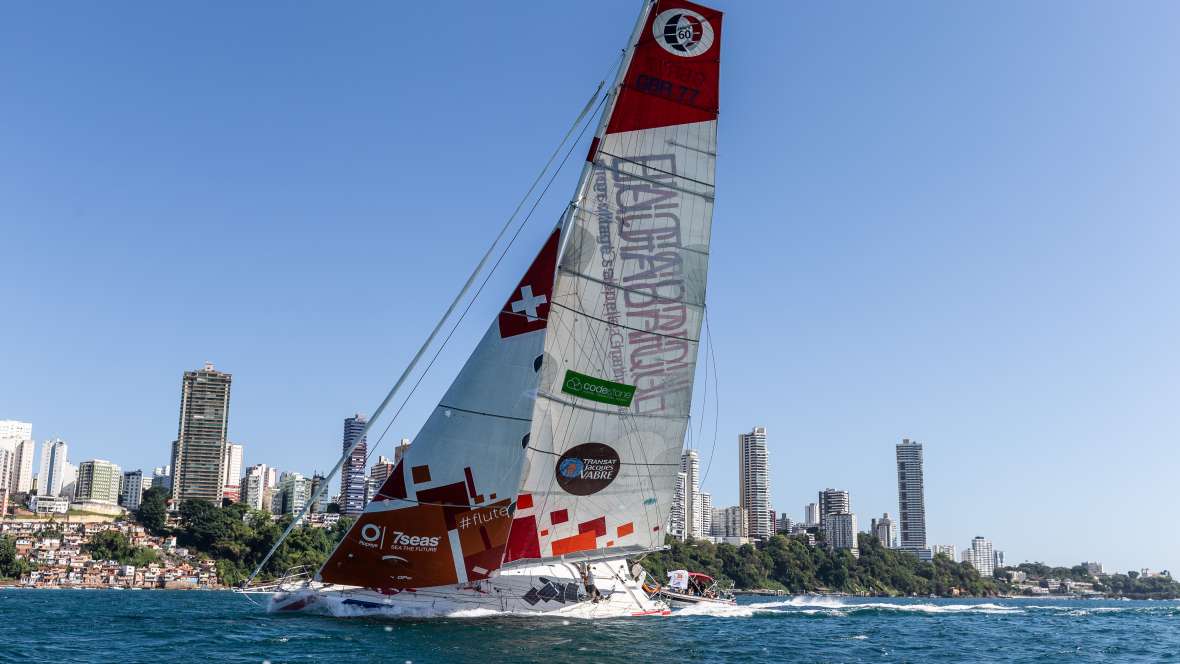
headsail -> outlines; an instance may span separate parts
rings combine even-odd
[[[704,304],[714,188],[721,13],[683,0],[649,1],[610,113],[592,146],[572,213],[549,312],[543,367],[516,510],[505,560],[595,557],[652,549],[662,544],[688,418]]]
[[[320,578],[327,582],[386,590],[454,584],[484,578],[501,564],[533,410],[561,231],[554,231],[404,456],[321,570]]]

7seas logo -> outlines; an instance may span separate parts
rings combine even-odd
[[[559,458],[555,470],[556,481],[569,494],[584,496],[597,493],[613,482],[618,475],[621,463],[618,453],[609,446],[599,443],[585,443],[571,448]]]
[[[681,57],[693,57],[707,52],[713,43],[715,37],[713,28],[708,20],[697,12],[686,9],[669,9],[657,15],[652,23],[652,32],[655,39],[666,51]]]
[[[425,536],[409,535],[400,531],[393,531],[390,549],[395,549],[419,551],[435,551],[440,543],[440,536]],[[386,536],[386,529],[375,524],[369,523],[362,526],[360,530],[360,545],[370,548],[383,549]]]

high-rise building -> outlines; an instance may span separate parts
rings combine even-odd
[[[972,540],[969,548],[963,552],[963,561],[972,564],[983,578],[991,578],[995,568],[995,560],[992,542],[981,536],[976,536]]]
[[[993,550],[993,569],[999,569],[1005,567],[1005,558],[1003,550]]]
[[[857,539],[858,531],[856,515],[846,512],[829,513],[824,519],[823,532],[828,544],[834,549],[849,549],[854,557],[859,557],[858,541]]]
[[[302,511],[310,496],[311,480],[296,472],[284,473],[272,498],[272,509],[276,514],[285,515],[295,515]]]
[[[325,486],[327,484],[327,480],[325,476],[316,472],[310,480],[308,500],[314,500],[315,501],[310,510],[311,513],[326,513],[329,501],[329,496]],[[325,489],[321,492],[321,488]]]
[[[848,491],[828,488],[818,492],[818,522],[821,527],[826,523],[827,516],[832,514],[847,513],[851,513],[850,495]]]
[[[893,520],[889,517],[888,513],[884,513],[880,519],[872,518],[870,533],[877,537],[882,546],[889,548],[895,548],[895,532]]]
[[[15,453],[4,447],[0,447],[0,501],[6,501],[9,493],[13,490],[11,483],[15,458]],[[5,513],[0,511],[0,517]]]
[[[16,442],[26,440],[32,438],[32,423],[5,419],[0,421],[0,444],[7,442]]]
[[[365,506],[366,488],[365,465],[367,457],[367,436],[361,438],[359,443],[346,460],[341,470],[341,495],[340,512],[346,516],[355,516],[360,514]],[[361,435],[367,423],[367,418],[359,413],[344,420],[342,449],[347,452]]]
[[[776,523],[776,532],[780,534],[790,534],[795,523],[788,515],[785,511],[779,517]]]
[[[115,504],[119,501],[122,478],[122,472],[119,466],[106,460],[96,459],[82,462],[78,465],[74,499],[80,502],[97,502]]]
[[[369,480],[367,484],[368,490],[367,502],[372,500],[379,492],[393,471],[396,466],[396,462],[380,454],[376,463],[371,466],[369,472]]]
[[[0,450],[6,450],[12,454],[9,471],[7,474],[0,476],[0,485],[6,486],[9,492],[28,493],[32,488],[32,468],[35,445],[32,436],[32,423],[13,420],[0,420]]]
[[[78,467],[67,461],[62,464],[62,487],[60,491],[59,496],[71,499],[75,498],[75,492]]]
[[[242,482],[241,490],[242,496],[242,502],[246,503],[250,508],[258,510],[270,510],[270,505],[274,479],[273,471],[265,464],[258,464],[248,468]]]
[[[201,500],[220,504],[224,489],[228,418],[232,377],[229,373],[217,371],[211,363],[206,363],[202,369],[183,373],[178,436],[173,446],[172,467],[172,497],[174,501]]]
[[[69,473],[68,468],[68,446],[66,442],[58,438],[44,441],[42,448],[40,470],[38,478],[38,495],[49,497],[61,495],[63,487],[67,482]]]
[[[672,503],[669,513],[668,531],[672,536],[684,541],[687,537],[688,523],[687,502],[686,495],[688,491],[687,474],[683,472],[678,472]]]
[[[804,525],[813,527],[820,525],[820,509],[818,503],[808,503],[804,508]]]
[[[701,517],[701,537],[706,537],[712,535],[713,510],[711,493],[707,492],[701,492],[698,494],[699,500],[699,506]]]
[[[747,510],[739,505],[716,510],[714,514],[714,528],[717,537],[749,537],[748,528],[748,517]]]
[[[142,470],[136,470],[132,471],[127,471],[123,473],[120,504],[129,511],[137,511],[141,505],[144,488],[144,475]]]
[[[151,488],[162,488],[166,489],[171,493],[172,484],[171,469],[171,464],[166,466],[154,468],[151,480]]]
[[[926,548],[926,530],[924,500],[923,449],[920,443],[906,439],[896,446],[900,527],[899,548],[916,554],[921,550]]]
[[[739,435],[739,492],[740,506],[746,509],[748,521],[748,536],[755,539],[764,540],[772,536],[775,530],[775,525],[770,515],[771,508],[766,427],[756,427],[749,433]]]
[[[701,538],[704,534],[702,530],[702,522],[703,518],[700,506],[700,488],[699,455],[696,450],[688,449],[681,454],[681,470],[685,475],[684,504],[684,538]]]
[[[942,545],[936,544],[931,547],[931,557],[936,556],[940,554],[944,555],[954,562],[957,558],[956,553],[956,546],[952,544],[948,545]]]
[[[225,468],[223,497],[236,502],[241,499],[241,483],[244,449],[243,445],[234,443],[227,443],[225,449],[225,457],[224,464]]]
[[[395,465],[400,462],[411,447],[411,442],[409,438],[402,438],[399,445],[394,450],[394,457],[392,463]]]

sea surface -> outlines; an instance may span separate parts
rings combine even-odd
[[[1180,601],[871,599],[804,596],[775,598],[743,598],[737,607],[679,611],[672,617],[589,621],[488,615],[416,619],[390,616],[339,618],[299,615],[269,615],[243,597],[229,592],[0,589],[0,662],[168,663],[268,662],[425,663],[442,662],[542,662],[548,664],[571,662],[930,662],[1143,662],[1180,661]]]

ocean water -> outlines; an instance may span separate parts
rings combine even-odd
[[[411,619],[392,616],[342,618],[296,615],[270,615],[240,596],[227,592],[0,589],[0,662],[169,663],[268,662],[425,663],[442,662],[542,662],[546,664],[569,662],[945,662],[1138,662],[1180,661],[1180,601],[1132,601],[868,599],[823,597],[743,598],[738,607],[681,610],[671,617],[586,621],[489,615]]]

